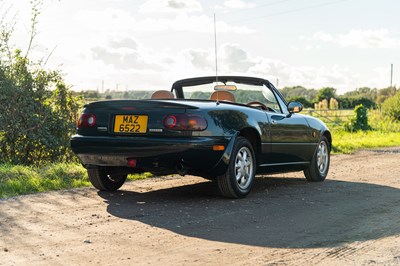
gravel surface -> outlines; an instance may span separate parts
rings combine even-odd
[[[126,183],[119,192],[110,193],[98,192],[92,188],[47,193],[13,198],[0,201],[0,265],[202,265],[400,265],[400,147],[361,152],[351,155],[334,155],[327,181],[320,183],[307,183],[301,173],[257,177],[253,191],[246,199],[236,200],[225,199],[217,196],[212,182],[192,176],[155,178]]]

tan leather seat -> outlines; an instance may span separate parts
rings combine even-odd
[[[174,97],[173,93],[169,91],[163,90],[157,90],[159,91],[156,91],[151,95],[151,99],[173,99]]]
[[[210,97],[210,100],[214,100],[225,101],[235,102],[235,98],[233,94],[231,92],[227,91],[214,91]]]

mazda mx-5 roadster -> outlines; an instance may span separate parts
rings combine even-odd
[[[111,191],[119,189],[124,183],[129,173],[150,172],[157,175],[179,174],[183,176],[187,174],[200,176],[214,181],[221,195],[230,198],[243,198],[250,192],[257,174],[262,174],[293,171],[303,171],[306,179],[312,182],[324,180],[328,174],[332,139],[330,131],[325,124],[316,118],[299,114],[303,108],[299,102],[287,102],[275,87],[267,80],[260,78],[233,76],[216,76],[184,79],[174,82],[170,90],[155,91],[149,99],[131,100],[113,100],[93,102],[85,105],[77,124],[77,134],[71,137],[71,147],[86,169],[92,185],[99,190]]]

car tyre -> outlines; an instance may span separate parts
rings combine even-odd
[[[93,167],[87,169],[89,179],[92,185],[96,188],[102,191],[113,191],[117,190],[123,185],[127,178],[127,174],[119,172],[118,170],[105,167]]]
[[[311,162],[309,167],[305,170],[304,169],[304,174],[307,180],[311,182],[317,182],[324,181],[328,173],[330,164],[330,148],[329,143],[326,137],[324,136],[323,136],[320,141]]]
[[[219,191],[222,196],[230,198],[242,198],[246,196],[251,190],[254,181],[256,169],[256,159],[255,154],[253,148],[251,144],[246,138],[242,137],[238,137],[235,142],[232,152],[227,171],[222,175],[218,176],[216,179]]]

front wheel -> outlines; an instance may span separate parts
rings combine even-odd
[[[311,182],[319,182],[325,180],[326,177],[328,173],[330,164],[330,149],[329,144],[327,139],[324,135],[320,141],[308,169],[304,170],[304,174],[307,180]]]
[[[127,174],[122,172],[118,170],[118,168],[114,169],[109,167],[93,167],[87,169],[89,179],[93,186],[98,189],[102,191],[114,191],[119,189],[123,185],[127,178]]]
[[[216,180],[217,180],[218,188],[222,196],[232,198],[242,198],[246,196],[250,191],[252,187],[255,176],[256,168],[256,160],[253,148],[250,142],[246,138],[242,137],[238,137],[235,142],[232,152],[227,171],[222,175],[218,176]]]

